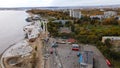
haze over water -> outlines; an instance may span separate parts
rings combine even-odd
[[[20,40],[24,39],[24,35],[23,28],[27,23],[25,20],[26,16],[27,18],[27,13],[24,12],[26,11],[11,11],[13,10],[9,11],[7,10],[5,11],[0,11],[0,54],[7,48],[11,45],[15,43],[20,41]]]

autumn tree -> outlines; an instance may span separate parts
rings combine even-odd
[[[114,18],[107,18],[103,20],[102,24],[105,25],[118,25],[118,21]]]

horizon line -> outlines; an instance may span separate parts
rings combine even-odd
[[[117,5],[93,5],[81,6],[24,6],[12,7],[0,7],[1,8],[29,8],[27,7],[34,8],[51,8],[49,7],[54,8],[59,7],[57,8],[66,7],[101,7],[114,6],[120,6],[120,4],[115,4]]]

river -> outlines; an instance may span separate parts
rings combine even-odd
[[[6,10],[4,11],[0,11],[0,54],[7,48],[11,45],[15,43],[20,41],[20,40],[24,39],[24,36],[23,27],[28,24],[25,20],[25,18],[29,15],[24,11],[20,11],[10,10]]]

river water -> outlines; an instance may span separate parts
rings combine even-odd
[[[7,48],[11,45],[22,40],[23,38],[24,40],[24,36],[23,27],[28,24],[25,20],[25,18],[29,15],[24,11],[17,11],[11,10],[7,10],[5,11],[0,11],[0,54]]]

